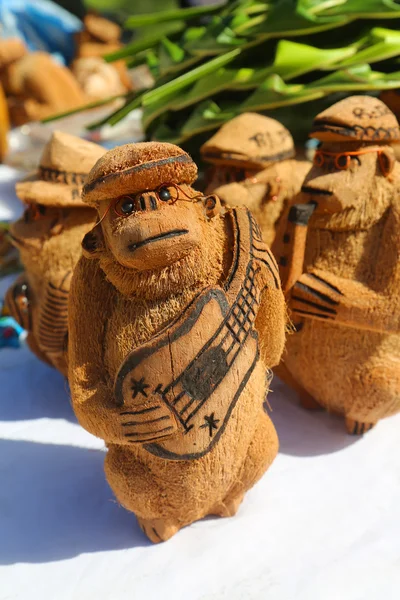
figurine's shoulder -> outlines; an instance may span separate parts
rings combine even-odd
[[[75,295],[83,295],[87,305],[89,296],[102,296],[104,300],[106,296],[113,295],[114,288],[107,280],[105,274],[101,268],[98,260],[89,259],[84,256],[81,256],[77,263],[73,273],[71,288],[71,293]]]
[[[280,289],[280,282],[278,266],[274,257],[268,246],[263,240],[260,228],[252,213],[246,208],[239,207],[230,210],[233,226],[235,243],[234,244],[233,257],[231,269],[224,287],[230,296],[237,293],[239,288],[258,287],[262,289],[266,287],[272,287],[276,289]]]

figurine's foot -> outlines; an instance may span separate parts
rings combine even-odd
[[[300,396],[300,403],[301,407],[307,410],[312,411],[319,411],[323,410],[323,408],[311,395],[304,391]]]
[[[138,522],[140,527],[147,537],[154,543],[159,543],[167,540],[176,534],[180,530],[179,526],[169,521],[162,519],[144,519],[137,517]]]
[[[228,495],[223,502],[217,505],[211,510],[209,514],[216,515],[222,517],[230,517],[234,516],[237,512],[241,503],[242,503],[245,493],[243,492],[236,496],[237,497],[232,498]]]
[[[362,435],[372,429],[376,423],[368,423],[360,422],[350,418],[346,418],[345,421],[347,432],[352,435]]]

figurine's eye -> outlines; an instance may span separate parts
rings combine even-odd
[[[121,216],[127,216],[131,215],[134,211],[135,210],[133,198],[129,197],[130,196],[126,196],[119,199],[116,204],[115,207],[116,212]]]
[[[349,156],[345,154],[341,154],[336,157],[336,162],[335,160],[336,166],[337,168],[342,169],[347,169],[349,166],[350,162],[350,158]]]
[[[178,187],[173,184],[169,185],[163,186],[157,190],[157,194],[160,201],[172,204],[176,202],[179,196]]]
[[[46,208],[42,205],[36,204],[30,204],[27,208],[24,213],[24,221],[27,223],[38,220],[41,216],[44,216],[46,212]]]
[[[161,187],[158,191],[158,194],[161,201],[166,202],[167,202],[172,199],[171,193],[169,188],[165,187]]]

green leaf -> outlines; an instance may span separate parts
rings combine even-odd
[[[148,14],[140,14],[129,17],[124,24],[125,28],[129,29],[161,23],[164,23],[177,20],[188,20],[220,11],[222,5],[212,5],[210,6],[205,6],[157,12]]]
[[[158,44],[164,36],[162,33],[157,33],[152,35],[131,44],[128,44],[119,50],[111,53],[104,56],[104,58],[107,62],[111,62],[135,55],[144,50],[152,48]]]
[[[282,40],[278,43],[275,60],[273,66],[273,72],[277,73],[285,80],[291,79],[298,76],[314,70],[325,68],[329,65],[333,65],[355,54],[356,49],[350,46],[345,48],[329,49],[318,48],[308,45],[298,43],[287,40]]]
[[[315,2],[311,2],[300,0],[296,1],[296,8],[293,7],[293,0],[278,0],[272,4],[267,20],[258,27],[257,32],[266,34],[270,37],[276,37],[306,35],[334,28],[345,24],[350,21],[350,17],[346,16],[345,12],[338,15],[323,17],[316,16],[311,9],[315,6]],[[343,5],[343,0],[338,0],[337,4]]]
[[[182,93],[180,89],[176,90],[173,90],[167,95],[156,101],[144,106],[143,110],[143,114],[142,121],[144,129],[147,129],[152,122],[160,115],[167,112],[169,110],[174,110],[176,107],[176,101],[178,100]]]
[[[114,100],[126,97],[126,94],[122,94],[110,97],[89,103],[71,110],[56,114],[41,120],[42,123],[46,123],[50,122],[82,112],[88,110],[102,106],[113,102]],[[109,116],[104,119],[104,122],[108,122]]]
[[[334,92],[370,91],[400,87],[400,72],[385,74],[372,71],[369,65],[361,65],[347,69],[337,71],[309,84],[287,84],[277,75],[270,76],[240,107],[241,111],[249,110],[258,111],[268,110],[282,106],[307,102]]]
[[[230,62],[240,54],[240,50],[232,50],[201,65],[179,77],[157,88],[154,88],[143,95],[143,105],[145,106],[153,101],[157,101],[167,95],[174,90],[184,89],[202,77],[212,72],[216,69]]]
[[[337,66],[341,68],[363,63],[373,63],[400,55],[400,32],[388,29],[380,28],[373,28],[368,36],[365,37],[363,45],[359,51],[352,56],[340,62]]]
[[[400,17],[400,7],[397,2],[390,0],[346,0],[346,1],[326,9],[323,14],[327,16],[333,16],[344,13],[352,18],[376,19],[377,18],[396,18]]]

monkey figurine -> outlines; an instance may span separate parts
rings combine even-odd
[[[9,289],[6,296],[6,304],[9,311],[19,324],[28,331],[27,342],[31,350],[41,359],[57,368],[66,376],[67,302],[72,272],[81,252],[81,242],[85,234],[92,228],[96,218],[96,211],[81,202],[80,197],[82,186],[92,166],[106,152],[102,147],[68,134],[55,131],[44,149],[39,168],[35,174],[16,184],[16,193],[26,206],[23,216],[9,227],[12,243],[18,248],[25,271]]]
[[[290,205],[300,201],[298,197],[301,185],[312,164],[307,161],[294,159],[295,149],[293,139],[287,128],[274,119],[255,113],[243,113],[222,126],[220,130],[201,147],[202,158],[213,165],[208,174],[208,184],[205,193],[215,193],[228,206],[245,206],[253,213],[261,228],[263,239],[271,247],[275,254],[280,249],[274,247],[274,240],[281,240],[280,226],[285,223],[285,215]]]
[[[93,168],[83,190],[82,200],[98,210],[99,222],[83,239],[83,254],[74,272],[69,303],[69,380],[74,410],[83,427],[106,442],[108,449],[105,465],[106,476],[120,503],[136,514],[142,530],[154,543],[166,540],[183,527],[207,515],[234,515],[246,491],[260,478],[277,454],[278,442],[276,432],[262,405],[268,389],[270,368],[279,362],[284,343],[285,307],[276,262],[261,239],[259,229],[247,208],[222,211],[217,197],[205,197],[191,186],[197,176],[197,167],[188,154],[173,144],[149,142],[123,145],[108,152]]]
[[[392,144],[400,139],[399,125],[391,111],[378,99],[367,96],[351,96],[333,105],[315,118],[310,136],[321,141],[315,154],[313,167],[305,179],[302,189],[306,203],[291,209],[285,240],[286,251],[280,259],[282,278],[296,332],[289,336],[279,375],[299,391],[302,403],[310,408],[320,406],[345,417],[347,429],[351,434],[362,434],[372,428],[379,420],[400,411],[400,166],[395,160]]]

